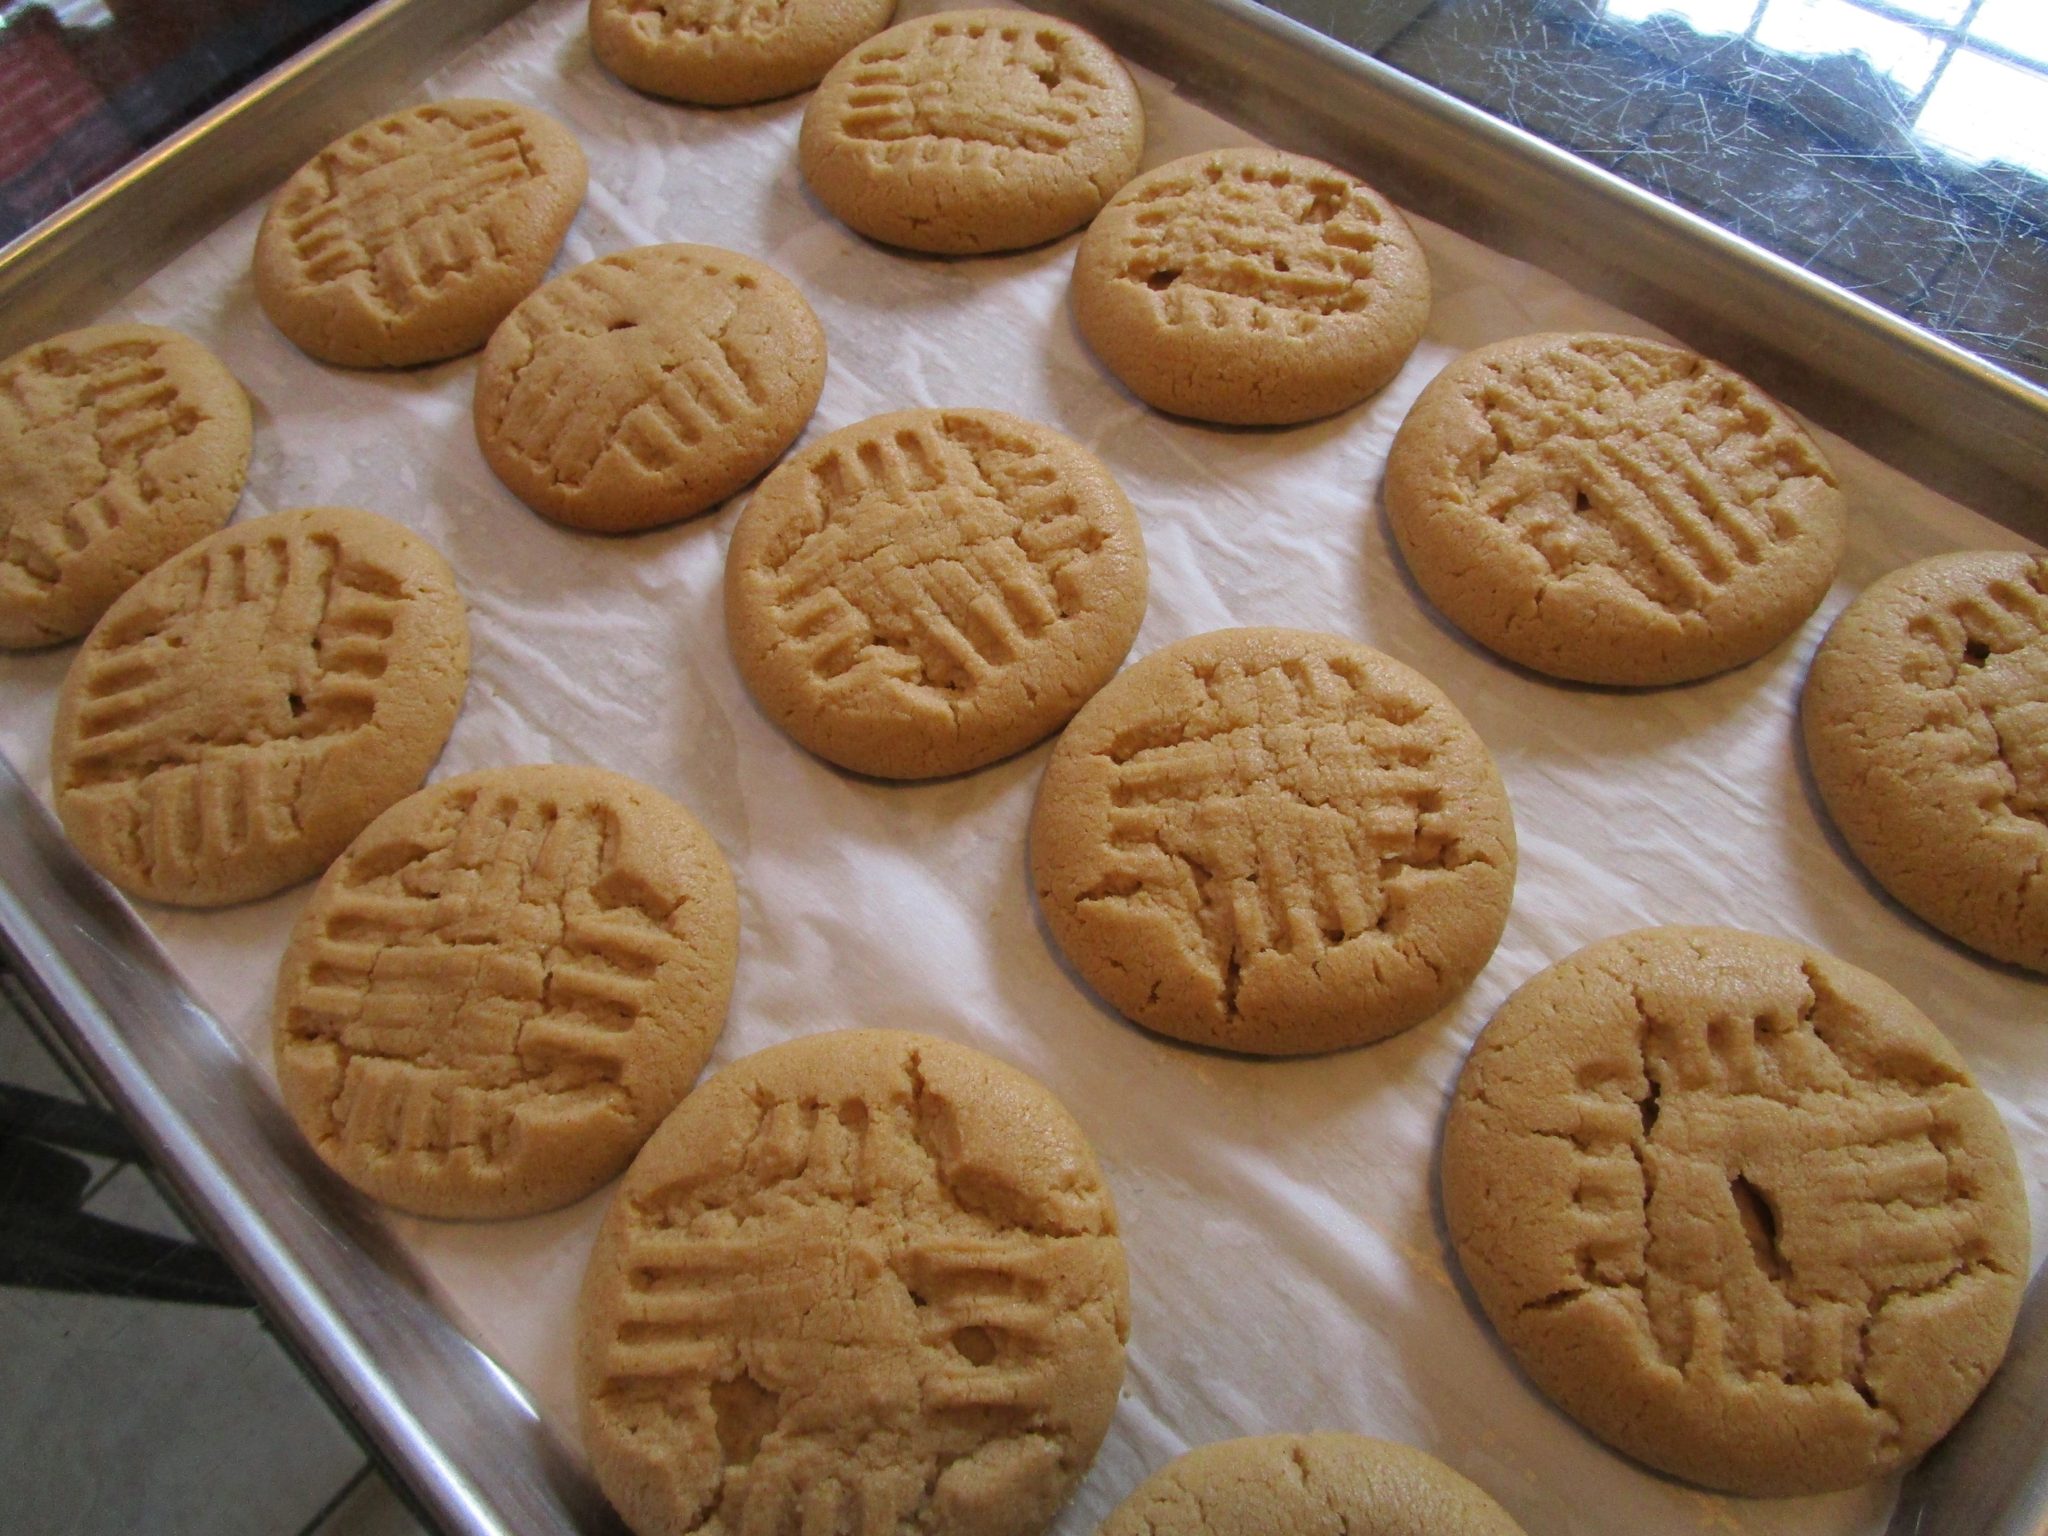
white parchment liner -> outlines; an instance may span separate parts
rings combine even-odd
[[[1292,431],[1227,431],[1165,419],[1126,396],[1078,341],[1065,297],[1075,238],[1012,257],[949,261],[898,255],[852,236],[804,191],[793,156],[804,98],[752,109],[700,112],[640,97],[603,74],[584,43],[582,0],[542,0],[435,77],[421,96],[496,95],[535,104],[567,122],[589,153],[592,186],[556,270],[632,245],[681,239],[719,244],[768,260],[803,286],[830,337],[829,382],[805,441],[873,414],[913,406],[992,406],[1057,425],[1104,457],[1140,511],[1152,567],[1151,604],[1133,655],[1226,624],[1290,624],[1354,635],[1417,667],[1451,694],[1493,750],[1513,799],[1522,858],[1512,918],[1493,962],[1458,1003],[1402,1038],[1300,1063],[1239,1060],[1181,1048],[1130,1028],[1083,990],[1047,943],[1027,878],[1024,831],[1049,744],[962,779],[906,788],[853,779],[805,755],[760,716],[728,659],[719,594],[725,547],[742,501],[684,525],[620,541],[570,534],[527,512],[485,470],[469,427],[475,358],[400,374],[329,370],[296,353],[259,314],[247,266],[261,207],[249,207],[108,313],[182,328],[219,352],[255,400],[256,454],[240,517],[312,503],[360,504],[410,524],[448,553],[470,605],[475,658],[466,705],[435,776],[519,761],[598,762],[660,786],[702,817],[736,869],[744,921],[739,981],[716,1064],[808,1031],[869,1024],[919,1029],[977,1045],[1035,1073],[1071,1107],[1100,1152],[1124,1219],[1134,1291],[1129,1376],[1110,1440],[1057,1529],[1087,1533],[1143,1476],[1189,1445],[1239,1434],[1344,1427],[1418,1444],[1480,1481],[1533,1533],[1878,1533],[1894,1486],[1778,1502],[1719,1498],[1646,1473],[1580,1433],[1525,1382],[1453,1277],[1434,1194],[1438,1123],[1471,1038],[1515,985],[1588,941],[1649,922],[1732,923],[1811,942],[1893,981],[1948,1031],[2000,1104],[2019,1146],[2040,1233],[2048,1210],[2048,1029],[2041,983],[1973,958],[1890,905],[1824,828],[1796,746],[1796,694],[1812,651],[1840,606],[1887,569],[1944,549],[2024,547],[2023,540],[1829,438],[1853,507],[1849,554],[1829,600],[1796,637],[1754,665],[1697,686],[1636,694],[1557,687],[1505,668],[1435,617],[1404,577],[1378,503],[1390,436],[1425,381],[1462,349],[1532,330],[1648,327],[1439,227],[1420,225],[1438,291],[1428,337],[1396,382],[1367,405]],[[555,1216],[494,1225],[391,1221],[465,1328],[574,1440],[569,1309],[606,1192]],[[143,912],[198,996],[267,1074],[273,975],[309,888],[219,913]],[[54,697],[75,648],[0,658],[0,747],[45,795]],[[1250,137],[1140,75],[1150,126],[1146,165]]]

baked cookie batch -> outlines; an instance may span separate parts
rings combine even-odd
[[[58,816],[86,860],[137,897],[222,906],[321,877],[284,956],[274,1012],[278,1084],[307,1141],[349,1183],[401,1211],[475,1219],[549,1211],[624,1175],[593,1252],[576,1325],[586,1447],[605,1490],[634,1529],[1042,1531],[1087,1470],[1115,1411],[1129,1326],[1125,1257],[1109,1188],[1080,1128],[1032,1079],[961,1045],[880,1030],[799,1037],[694,1084],[723,1027],[740,937],[733,873],[704,827],[665,795],[601,768],[504,766],[422,787],[461,707],[469,637],[454,572],[400,524],[354,508],[294,510],[228,527],[251,453],[249,403],[203,347],[152,326],[99,326],[0,362],[0,646],[85,639],[61,691],[51,764]],[[574,137],[529,107],[461,99],[396,112],[331,144],[279,190],[256,242],[255,290],[269,319],[312,358],[395,368],[476,351],[475,438],[497,478],[540,515],[612,535],[696,517],[759,479],[728,546],[724,608],[735,667],[794,744],[851,772],[896,781],[968,773],[1055,735],[1030,832],[1030,864],[1049,935],[1102,1000],[1156,1034],[1253,1055],[1301,1055],[1373,1042],[1437,1014],[1485,967],[1506,924],[1516,874],[1514,817],[1489,752],[1449,698],[1405,664],[1338,635],[1246,628],[1185,638],[1119,672],[1146,610],[1142,523],[1106,463],[1052,428],[992,410],[908,409],[840,428],[785,459],[821,397],[827,336],[798,287],[750,256],[687,243],[618,251],[541,285],[587,185]],[[1944,1435],[1999,1364],[2027,1270],[2025,1190],[1999,1116],[1935,1025],[1879,979],[1794,943],[1734,930],[1663,928],[1603,940],[1529,980],[1483,1030],[1453,1094],[1440,1167],[1450,1243],[1481,1307],[1534,1384],[1616,1449],[1682,1479],[1746,1494],[1814,1493],[1884,1476]],[[948,256],[1032,247],[1080,228],[1071,303],[1086,345],[1143,402],[1198,421],[1270,427],[1327,417],[1373,395],[1402,369],[1429,317],[1428,264],[1400,212],[1336,166],[1269,149],[1214,150],[1145,171],[1139,95],[1116,56],[1070,23],[1015,10],[948,11],[886,30],[893,0],[591,0],[591,48],[630,87],[715,106],[807,90],[798,164],[824,208],[873,241]],[[1452,624],[1519,668],[1583,684],[1667,687],[1755,661],[1805,624],[1833,582],[1848,518],[1833,472],[1800,424],[1743,378],[1683,348],[1634,336],[1528,336],[1468,353],[1423,390],[1388,456],[1387,520],[1415,583]],[[2048,972],[2048,560],[1964,553],[1894,572],[1842,613],[1814,661],[1802,704],[1806,753],[1827,811],[1869,873],[1916,914],[1992,958]],[[1417,1450],[1319,1432],[1202,1446],[1154,1474],[1102,1527],[1104,1534],[1519,1529],[1488,1495]]]

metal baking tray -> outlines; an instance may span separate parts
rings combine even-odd
[[[1729,361],[1861,447],[2034,539],[2048,538],[2048,394],[1606,173],[1246,0],[1042,0],[1207,105],[1273,142],[1351,165],[1407,206],[1505,253],[1531,261]],[[211,1236],[244,1273],[287,1335],[443,1529],[460,1534],[617,1530],[601,1498],[514,1384],[440,1314],[404,1254],[302,1144],[256,1072],[189,995],[139,919],[73,855],[31,789],[0,759],[0,917],[0,945]],[[520,8],[516,0],[385,0],[0,252],[0,354],[87,319],[353,124],[390,106],[454,50]]]

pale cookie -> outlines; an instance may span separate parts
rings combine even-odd
[[[1525,1536],[1520,1526],[1484,1491],[1436,1458],[1409,1447],[1349,1433],[1263,1435],[1200,1446],[1175,1459],[1139,1485],[1098,1529],[1098,1536]]]
[[[504,101],[456,99],[411,108],[372,122],[330,145],[286,182],[259,229],[253,261],[257,299],[273,323],[302,350],[322,361],[356,367],[406,366],[457,356],[482,346],[505,315],[542,280],[582,201],[588,173],[581,149],[566,128],[538,111]]]
[[[1878,581],[1840,616],[1814,658],[1801,705],[1805,741],[1817,788],[1843,838],[1873,876],[1905,906],[1944,932],[1997,959],[2048,972],[2048,694],[2048,556],[2016,553],[1964,553],[1923,560]]]
[[[893,1031],[859,1031],[807,1036],[737,1062],[691,1093],[635,1160],[600,1229],[581,1296],[578,1369],[585,1447],[602,1488],[636,1533],[848,1531],[959,1536],[1032,1536],[1046,1526],[1091,1463],[1117,1404],[1127,1330],[1127,1274],[1112,1201],[1082,1132],[1045,1088],[1016,1070],[966,1047]]]
[[[277,1078],[287,1107],[320,1156],[360,1190],[404,1211],[443,1217],[511,1217],[549,1210],[584,1196],[617,1174],[689,1089],[721,1032],[734,974],[739,919],[732,877],[715,843],[688,811],[657,791],[615,773],[588,767],[532,766],[487,770],[444,781],[405,799],[374,821],[329,869],[297,925],[280,973],[273,1024]]]
[[[1336,636],[1281,629],[1234,629],[1197,636],[1154,653],[1123,673],[1081,710],[1055,747],[1037,800],[1030,849],[1041,909],[1053,937],[1082,978],[1123,1014],[1148,1028],[1195,1043],[1269,1056],[1358,1046],[1408,1028],[1443,1007],[1486,963],[1505,925],[1515,874],[1515,838],[1507,796],[1484,745],[1448,699],[1421,675],[1375,650]]]
[[[1555,677],[1604,685],[1663,685],[1700,678],[1755,660],[1796,630],[1826,594],[1845,544],[1844,499],[1817,445],[1788,413],[1741,376],[1686,349],[1636,337],[1583,333],[1528,336],[1478,349],[1453,362],[1424,390],[1398,433],[1387,464],[1385,496],[1390,522],[1413,576],[1433,604],[1471,637],[1513,662]]]
[[[590,0],[588,28],[593,51],[601,64],[626,84],[652,94],[693,104],[732,105],[772,100],[814,86],[844,54],[888,24],[897,0]]]
[[[853,50],[828,73],[805,111],[798,160],[805,181],[831,212],[862,235],[907,249],[957,255],[1020,249],[1056,238],[1085,224],[1137,169],[1144,142],[1144,117],[1135,86],[1115,55],[1091,35],[1064,21],[1023,11],[988,9],[944,12],[901,24]]]
[[[1420,339],[1429,313],[1431,287],[1425,256],[1403,216],[1377,192],[1333,165],[1269,148],[1215,150],[1173,161],[1130,182],[1106,207],[1080,242],[1072,284],[1073,311],[1082,335],[1101,361],[1139,398],[1162,410],[1213,422],[1254,425],[1292,424],[1332,414],[1370,397],[1395,376]]]
[[[1480,1037],[1457,1086],[1445,1133],[1441,1179],[1450,1240],[1482,1307],[1535,1384],[1601,1439],[1660,1470],[1715,1488],[1757,1496],[1842,1489],[1889,1474],[1921,1454],[1956,1422],[2001,1360],[2019,1304],[2029,1257],[2026,1198],[2006,1129],[1950,1044],[1910,1002],[1877,978],[1806,946],[1730,929],[1658,927],[1603,940],[1541,973],[1510,997]]]
[[[464,607],[445,559],[417,536],[385,518],[350,508],[316,508],[274,514],[224,529],[159,566],[113,605],[74,658],[59,699],[50,759],[58,816],[83,857],[129,894],[179,905],[219,906],[267,895],[318,874],[380,813],[420,785],[453,727],[468,673],[468,636]]]
[[[185,335],[151,326],[116,324],[75,331],[25,349],[0,363],[0,648],[38,647],[79,637],[143,574],[227,522],[239,498],[252,448],[251,409],[239,384],[211,352]]]
[[[1135,637],[1146,606],[1146,563],[1137,518],[1108,470],[1087,449],[1049,428],[989,410],[918,410],[882,416],[833,433],[778,469],[753,495],[734,532],[726,565],[726,616],[735,662],[757,702],[802,745],[840,766],[888,778],[921,778],[967,771],[1019,751],[1054,731],[1113,675]]]
[[[481,360],[474,400],[475,431],[484,456],[501,481],[533,509],[568,526],[603,532],[634,531],[694,516],[725,500],[773,464],[803,430],[823,388],[826,351],[823,329],[799,290],[783,275],[746,256],[708,246],[677,244],[629,249],[577,268],[534,293],[498,328]]]

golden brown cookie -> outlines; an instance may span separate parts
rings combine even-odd
[[[1055,747],[1037,800],[1030,849],[1041,908],[1052,935],[1079,974],[1116,1008],[1145,1027],[1195,1043],[1260,1054],[1299,1054],[1367,1043],[1407,1028],[1442,1008],[1486,963],[1505,925],[1515,874],[1515,836],[1506,794],[1484,745],[1449,700],[1424,677],[1379,652],[1336,636],[1282,629],[1236,629],[1203,634],[1153,653],[1115,679],[1078,714]]]
[[[1064,21],[1023,11],[986,9],[949,11],[900,24],[855,49],[830,70],[806,109],[799,145],[799,166],[812,191],[840,220],[870,238],[914,250],[959,255],[1019,249],[1054,239],[1086,223],[1137,169],[1144,142],[1144,116],[1134,84],[1113,53],[1089,34]]]
[[[815,85],[844,54],[888,24],[897,0],[590,0],[588,26],[593,52],[603,65],[626,84],[649,93],[694,104],[731,105],[776,99]]]
[[[1878,581],[1840,616],[1814,658],[1802,702],[1804,736],[1815,782],[1836,826],[1870,873],[1905,906],[1944,932],[1997,959],[2048,972],[2048,711],[2048,556],[1978,552],[1924,559]]]
[[[427,1216],[504,1217],[544,1212],[584,1196],[620,1172],[693,1083],[720,1033],[733,980],[739,924],[733,879],[715,843],[689,812],[661,793],[615,773],[588,767],[524,766],[466,774],[415,793],[378,817],[327,871],[296,928],[280,972],[274,1019],[275,1066],[286,1106],[321,1157],[358,1188],[390,1205]]]
[[[0,364],[0,648],[39,647],[81,636],[138,577],[228,521],[238,500],[253,446],[249,403],[239,384],[209,349],[176,332],[145,325],[115,324],[71,332],[22,350]]]
[[[1661,1470],[1717,1489],[1788,1496],[1843,1488],[1886,1475],[1925,1452],[1969,1406],[2002,1357],[2022,1293],[2029,1252],[2026,1199],[2005,1127],[1951,1045],[1910,1002],[1876,977],[1799,944],[1723,928],[1650,928],[1599,942],[1541,973],[1509,998],[1482,1034],[1460,1079],[1446,1126],[1441,1175],[1452,1246],[1485,1312],[1536,1385],[1601,1439]]]
[[[696,515],[723,501],[767,469],[801,433],[823,389],[826,338],[815,315],[793,282],[752,258],[712,247],[678,244],[629,249],[577,268],[533,294],[498,328],[482,358],[475,391],[475,430],[485,458],[498,477],[534,510],[571,527],[607,532],[634,531]]]
[[[1523,1536],[1522,1528],[1484,1491],[1439,1460],[1409,1447],[1349,1433],[1312,1433],[1244,1438],[1197,1447],[1164,1466],[1133,1491],[1099,1528],[1098,1536]]]
[[[253,261],[257,296],[268,318],[297,346],[320,360],[355,367],[406,366],[460,355],[482,346],[505,315],[542,280],[583,198],[588,173],[581,149],[566,128],[540,112],[508,101],[455,99],[410,108],[367,124],[325,148],[280,189],[259,230]]]
[[[635,1160],[602,1225],[581,1296],[578,1371],[586,1451],[603,1489],[635,1532],[867,1531],[959,1536],[1028,1536],[1042,1530],[1088,1468],[1116,1407],[1127,1329],[1127,1277],[1112,1201],[1082,1132],[1042,1085],[979,1051],[889,1030],[813,1035],[751,1056],[720,1072],[688,1097]]]
[[[1432,293],[1426,260],[1405,218],[1373,189],[1332,165],[1267,148],[1213,150],[1163,164],[1122,188],[1080,242],[1072,288],[1075,317],[1083,336],[1102,362],[1141,399],[1162,410],[1214,422],[1261,425],[1298,423],[1340,411],[1376,393],[1398,372],[1424,332]]]
[[[1114,673],[1135,637],[1146,606],[1146,562],[1137,519],[1109,471],[1086,449],[1050,428],[990,410],[917,410],[877,417],[831,434],[776,470],[753,495],[735,530],[726,565],[726,616],[735,662],[754,697],[799,743],[840,766],[887,778],[921,778],[967,771],[1019,751],[1057,729]]]
[[[351,508],[316,508],[280,513],[228,527],[157,567],[112,606],[75,657],[59,698],[50,760],[56,807],[67,834],[90,864],[132,895],[184,906],[219,906],[267,895],[320,873],[379,813],[419,786],[451,731],[467,681],[468,639],[464,607],[445,559],[416,535],[383,517]]]
[[[1844,500],[1818,447],[1791,416],[1741,376],[1686,349],[1636,337],[1577,333],[1528,336],[1478,349],[1451,364],[1424,390],[1399,431],[1388,459],[1386,509],[1410,571],[1430,600],[1465,633],[1510,660],[1554,677],[1604,684],[1661,685],[1697,679],[1756,659],[1795,631],[1826,594],[1845,544]]]

